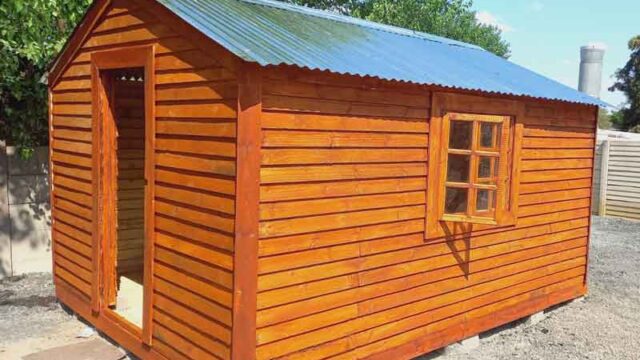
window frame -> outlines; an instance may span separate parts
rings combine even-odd
[[[432,113],[430,125],[429,148],[429,170],[427,178],[427,200],[425,237],[429,238],[460,234],[472,231],[514,225],[517,219],[520,164],[520,154],[523,128],[521,121],[524,111],[522,102],[504,99],[497,99],[468,95],[445,93],[434,93],[432,99]],[[475,199],[467,199],[467,211],[465,215],[445,214],[445,200],[446,192],[450,126],[452,120],[486,122],[499,122],[503,124],[501,131],[503,143],[498,152],[500,157],[498,174],[496,183],[495,216],[490,217],[476,216],[468,216],[469,204],[475,204]],[[470,170],[477,170],[472,160],[475,156],[470,156]],[[469,153],[477,152],[471,144]],[[479,135],[475,130],[471,132],[474,137]],[[473,185],[473,177],[468,182]],[[472,143],[478,140],[472,138]]]

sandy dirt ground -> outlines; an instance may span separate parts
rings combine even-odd
[[[592,231],[589,276],[589,295],[582,300],[554,308],[546,312],[546,319],[533,326],[521,321],[481,335],[481,345],[471,350],[455,345],[419,358],[420,360],[435,359],[439,360],[568,359],[640,359],[640,223],[618,219],[594,217]],[[50,274],[34,274],[0,281],[0,359],[19,359],[25,355],[46,349],[89,340],[77,337],[87,326],[64,310],[55,300]]]

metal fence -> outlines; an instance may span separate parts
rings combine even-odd
[[[594,196],[593,207],[594,213],[603,216],[613,216],[640,220],[640,141],[630,140],[607,139],[598,142],[597,147],[594,180]]]

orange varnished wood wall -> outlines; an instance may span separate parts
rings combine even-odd
[[[51,90],[54,270],[59,298],[131,351],[144,358],[250,360],[254,334],[257,359],[407,359],[530,314],[585,293],[591,183],[596,117],[594,107],[524,99],[524,116],[516,120],[524,126],[518,218],[515,226],[481,230],[447,239],[425,237],[429,133],[433,88],[284,67],[256,68],[238,79],[232,65],[241,62],[148,0],[116,1],[98,22]],[[91,121],[92,107],[90,61],[92,52],[146,44],[155,44],[155,234],[151,347],[144,346],[135,335],[91,310],[91,295],[96,276],[93,242],[93,178]],[[234,271],[235,239],[242,239],[242,271]],[[236,214],[236,198],[240,209],[258,209],[258,216]]]
[[[230,358],[232,308],[235,174],[235,124],[237,104],[237,85],[234,72],[222,66],[219,60],[167,25],[170,21],[137,1],[116,1],[106,12],[64,71],[60,80],[52,89],[52,124],[53,232],[55,255],[54,275],[59,296],[76,310],[102,327],[113,326],[105,323],[100,315],[89,313],[93,269],[92,264],[92,173],[91,94],[90,57],[92,52],[114,49],[133,45],[156,44],[156,67],[155,227],[156,233],[154,268],[153,325],[152,351],[121,339],[122,344],[143,356],[162,355],[171,359],[204,358]]]
[[[118,130],[117,137],[117,156],[118,160],[116,208],[118,249],[116,266],[118,273],[137,273],[142,274],[143,269],[144,231],[144,148],[145,144],[144,101],[144,84],[140,81],[136,81],[117,79],[113,84],[115,118]]]
[[[480,231],[453,239],[425,239],[425,193],[429,142],[430,92],[425,88],[386,85],[378,81],[294,70],[272,70],[266,73],[263,85],[262,143],[257,338],[259,359],[281,358],[310,359],[409,358],[584,293],[595,120],[593,108],[538,101],[525,103],[524,129],[519,218],[516,226]]]

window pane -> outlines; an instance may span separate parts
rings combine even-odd
[[[473,123],[468,121],[450,121],[450,133],[449,148],[454,149],[460,149],[467,150],[471,148],[472,131],[473,127]]]
[[[470,155],[449,154],[448,158],[447,181],[452,182],[469,182],[470,166]]]
[[[466,213],[467,205],[468,193],[468,189],[460,188],[449,188],[449,186],[446,190],[445,209],[445,213],[450,214],[455,214]]]
[[[480,146],[484,148],[493,148],[494,142],[495,128],[495,124],[489,123],[481,123],[480,136]]]
[[[476,210],[480,212],[485,211],[489,211],[494,209],[495,192],[491,190],[479,189],[478,188],[476,206]]]
[[[501,125],[494,123],[481,123],[480,128],[480,147],[482,148],[495,149],[499,147],[499,135],[501,131]]]
[[[478,183],[486,184],[495,183],[498,175],[499,159],[495,157],[490,157],[480,156],[478,164]]]

